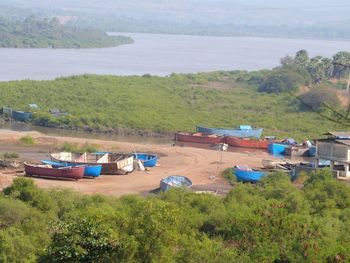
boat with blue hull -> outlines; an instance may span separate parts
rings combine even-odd
[[[158,156],[154,154],[140,153],[134,153],[133,155],[136,160],[140,160],[143,164],[144,167],[152,167],[156,166],[158,160]]]
[[[253,182],[253,183],[258,181],[267,174],[266,172],[258,170],[251,169],[250,167],[246,166],[235,166],[233,169],[233,173],[236,177],[238,182]]]
[[[19,121],[24,121],[22,122],[29,121],[31,119],[32,115],[32,113],[30,112],[18,111],[12,110],[12,115],[11,115],[14,120]]]
[[[291,146],[289,144],[281,143],[270,143],[268,146],[268,152],[272,155],[277,157],[284,156],[286,153],[286,149]]]
[[[69,167],[74,167],[83,166],[84,168],[84,176],[87,177],[99,177],[101,174],[102,169],[102,165],[82,165],[71,163],[64,163],[56,162],[48,160],[41,160],[42,164],[50,165],[54,168]]]
[[[192,181],[188,178],[184,176],[168,176],[170,177],[163,178],[160,182],[160,188],[162,191],[166,191],[173,188],[188,188],[192,186]]]
[[[263,131],[263,129],[261,128],[252,128],[251,126],[247,125],[240,125],[240,127],[231,129],[223,128],[210,128],[199,126],[196,127],[197,131],[198,132],[206,134],[212,134],[220,136],[230,136],[244,138],[260,138]]]

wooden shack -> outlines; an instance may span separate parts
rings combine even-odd
[[[316,149],[315,164],[317,169],[319,161],[322,160],[330,161],[330,168],[339,179],[350,179],[350,132],[330,132],[325,134],[328,138],[316,140]]]

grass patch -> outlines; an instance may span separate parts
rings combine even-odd
[[[1,153],[0,158],[5,159],[14,159],[19,158],[19,154],[14,152],[6,152],[2,154]]]
[[[221,174],[222,178],[223,176],[232,186],[236,181],[237,183],[237,179],[235,175],[233,174],[232,169],[233,168],[228,168],[224,170]]]
[[[25,135],[27,136],[22,137],[20,140],[21,143],[25,145],[34,145],[36,143],[34,138],[29,135]]]
[[[91,144],[87,142],[83,145],[80,145],[77,143],[64,142],[59,148],[60,151],[69,152],[87,152],[92,153],[90,152],[95,152],[99,151],[99,148],[100,146],[96,144]]]

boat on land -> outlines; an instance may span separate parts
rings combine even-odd
[[[263,177],[267,175],[268,174],[264,171],[257,169],[253,169],[247,166],[236,166],[234,167],[233,168],[233,173],[236,177],[238,182],[253,182],[253,183],[257,182]]]
[[[289,144],[278,142],[280,143],[275,142],[268,145],[268,151],[271,155],[278,156],[282,156],[286,154],[286,149],[291,146]]]
[[[175,132],[175,142],[179,141],[182,142],[200,143],[209,144],[218,144],[223,143],[225,142],[225,138],[222,136],[220,136],[212,134],[205,134],[200,132],[194,133],[177,132],[176,134]]]
[[[192,186],[192,181],[188,178],[184,176],[168,176],[170,177],[163,178],[160,182],[160,188],[162,191],[166,191],[172,188],[188,188]]]
[[[22,122],[29,121],[31,119],[32,115],[32,113],[30,112],[18,111],[12,110],[12,114],[11,115],[14,120],[19,121],[24,121]]]
[[[63,163],[69,163],[79,165],[101,165],[102,169],[101,174],[108,175],[122,175],[130,173],[134,170],[134,157],[132,154],[114,153],[105,152],[97,153],[82,153],[60,152],[50,154],[50,156],[52,161]]]
[[[263,129],[261,128],[253,128],[249,125],[241,125],[237,128],[228,129],[226,128],[209,128],[201,126],[197,126],[197,132],[205,134],[212,134],[220,136],[230,136],[244,138],[260,138],[263,131]]]
[[[92,178],[98,177],[101,175],[102,167],[102,165],[80,165],[84,167],[84,177],[94,177]],[[67,163],[56,162],[48,160],[41,160],[42,164],[50,165],[54,168],[69,167],[75,167],[80,166],[79,164]]]
[[[141,161],[144,167],[152,167],[156,166],[158,160],[158,156],[154,154],[140,153],[134,153],[133,155],[135,159]]]
[[[54,168],[50,165],[43,165],[24,163],[25,173],[28,176],[36,176],[50,178],[68,179],[72,179],[77,180],[83,178],[84,174],[84,167],[82,166],[73,167],[69,166],[69,167]]]
[[[268,145],[276,140],[264,139],[260,139],[241,138],[228,136],[226,137],[225,138],[226,142],[229,146],[236,147],[247,148],[264,149],[268,149]]]

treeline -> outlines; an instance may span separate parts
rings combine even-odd
[[[91,28],[80,29],[72,27],[68,27],[60,24],[56,18],[50,19],[36,19],[35,17],[31,16],[22,21],[13,22],[0,17],[0,47],[29,48],[94,48],[111,47],[120,45],[133,43],[133,41],[130,37],[120,36],[109,36],[103,31]]]
[[[329,171],[321,171],[310,176],[301,189],[295,187],[286,175],[278,174],[268,176],[257,185],[238,183],[225,198],[204,194],[196,194],[181,190],[175,190],[145,198],[138,196],[126,196],[119,199],[100,195],[85,196],[69,190],[44,190],[37,188],[31,179],[18,178],[0,194],[0,262],[7,262],[182,262],[348,262],[350,258],[349,218],[350,204],[350,188],[332,177]]]

